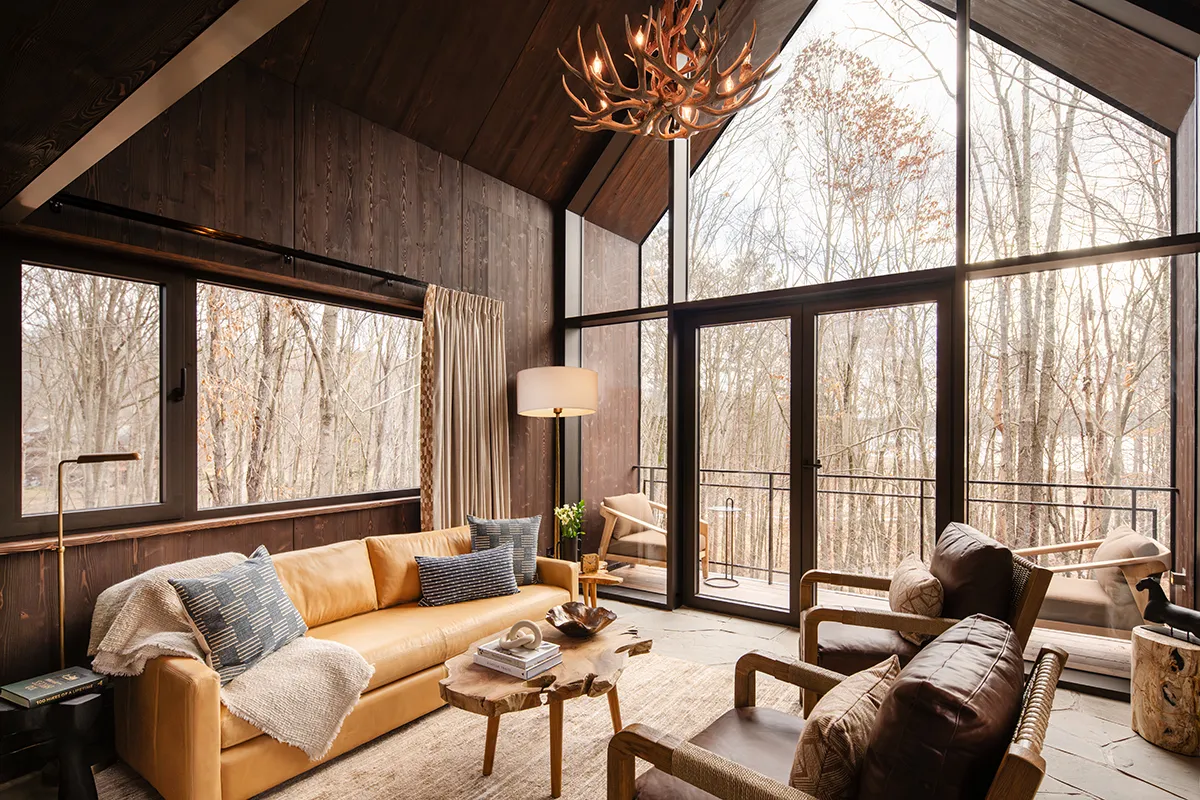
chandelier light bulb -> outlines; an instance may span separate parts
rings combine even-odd
[[[595,54],[591,63],[591,69],[594,75],[598,77],[602,75],[603,71],[603,63],[598,53]]]

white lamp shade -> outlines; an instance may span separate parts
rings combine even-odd
[[[595,413],[598,405],[598,376],[595,371],[576,367],[553,366],[525,369],[517,373],[517,411],[519,415],[533,417],[555,417],[555,409],[560,409],[561,416],[568,417],[581,416]]]

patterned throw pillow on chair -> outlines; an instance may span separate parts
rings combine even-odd
[[[200,578],[169,580],[182,602],[194,628],[201,647],[207,654],[209,665],[217,671],[222,685],[244,672],[264,657],[305,634],[307,627],[293,603],[282,587],[268,551],[260,545],[248,559],[224,571]]]
[[[526,518],[489,520],[466,515],[470,527],[473,553],[500,547],[506,544],[511,544],[513,549],[513,569],[517,585],[528,585],[537,583],[537,551],[541,519],[540,515]]]
[[[847,678],[820,699],[808,717],[796,748],[790,784],[794,788],[799,789],[821,800],[838,800],[855,796],[858,775],[870,738],[875,718],[882,702],[900,671],[899,658],[893,654],[888,660]]]
[[[892,611],[932,617],[940,617],[943,611],[944,595],[942,584],[930,571],[916,554],[910,554],[902,560],[893,577],[889,592],[889,604]],[[935,637],[928,635],[909,632],[900,632],[901,637],[920,647]]]

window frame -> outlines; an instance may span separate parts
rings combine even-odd
[[[161,416],[160,499],[158,503],[64,512],[64,531],[68,533],[181,521],[204,520],[377,501],[419,497],[419,486],[199,509],[198,463],[197,322],[197,283],[203,283],[417,320],[423,318],[420,312],[383,303],[363,302],[330,292],[272,282],[268,272],[259,277],[250,269],[206,270],[198,262],[183,266],[174,259],[132,252],[127,255],[81,244],[46,241],[28,236],[0,234],[0,313],[4,314],[0,336],[0,370],[17,377],[16,389],[0,399],[0,465],[0,508],[8,509],[0,517],[5,525],[0,542],[52,535],[58,531],[56,513],[24,515],[21,508],[22,398],[22,353],[21,283],[25,264],[160,285],[160,412]],[[181,402],[168,399],[186,368],[188,389]]]

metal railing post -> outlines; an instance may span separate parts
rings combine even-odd
[[[774,488],[773,484],[774,474],[768,471],[768,504],[767,527],[768,536],[767,543],[767,580],[769,586],[773,583],[773,542]]]
[[[1130,492],[1131,496],[1130,525],[1136,532],[1137,529],[1138,499],[1138,488],[1131,488]],[[1157,540],[1156,535],[1154,540]]]

